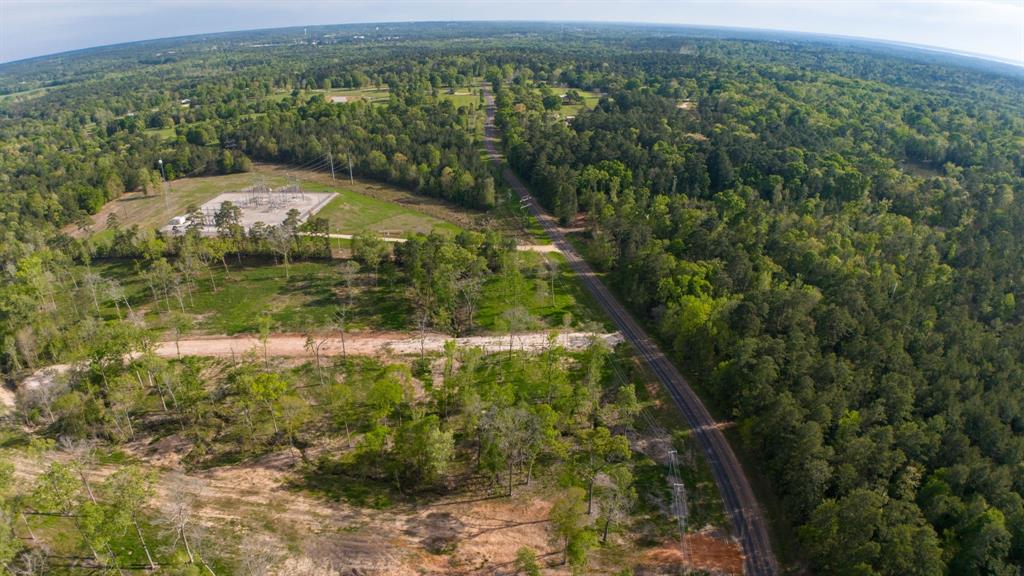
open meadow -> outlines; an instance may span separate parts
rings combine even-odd
[[[417,232],[426,233],[436,228],[454,232],[473,223],[466,216],[438,201],[432,201],[386,184],[365,181],[331,180],[330,175],[309,171],[295,171],[271,165],[258,165],[253,172],[219,176],[187,178],[173,181],[148,195],[141,192],[128,193],[107,204],[91,219],[92,225],[85,229],[69,226],[65,229],[73,236],[82,237],[90,235],[97,241],[109,240],[108,219],[113,214],[121,227],[137,225],[144,230],[155,230],[166,225],[172,217],[184,215],[189,206],[199,206],[224,193],[240,191],[260,182],[274,188],[296,184],[305,191],[335,193],[335,198],[317,212],[317,216],[328,218],[331,233],[351,234],[366,230],[400,236]]]

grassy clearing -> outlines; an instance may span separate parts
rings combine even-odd
[[[561,254],[554,253],[544,254],[525,252],[519,253],[525,273],[525,284],[518,301],[529,313],[532,321],[528,329],[536,330],[550,328],[581,326],[596,322],[609,329],[610,325],[596,306],[590,295],[578,281]],[[485,283],[483,297],[476,320],[480,329],[492,332],[506,331],[508,324],[504,316],[516,300],[509,290],[505,279],[500,275],[492,277]],[[553,284],[544,269],[545,261],[557,263],[557,275]]]
[[[445,100],[451,101],[456,108],[472,105],[479,105],[480,101],[479,96],[479,89],[473,88],[468,89],[460,88],[451,94],[447,89],[439,91],[438,97]]]
[[[387,86],[369,87],[354,89],[333,89],[327,92],[320,90],[308,91],[313,94],[323,94],[328,101],[335,97],[342,97],[347,98],[349,102],[361,100],[373,103],[390,101],[390,92]]]
[[[231,260],[228,274],[219,266],[213,266],[198,278],[190,300],[185,296],[185,309],[191,320],[190,333],[231,335],[257,332],[259,315],[268,314],[274,322],[274,331],[291,332],[331,329],[347,293],[337,261],[307,261],[290,264],[290,278],[286,278],[284,267],[267,262],[249,262],[241,266]],[[521,253],[524,280],[519,302],[529,313],[532,320],[523,330],[583,327],[599,321],[608,330],[610,326],[559,254]],[[376,283],[371,272],[359,273],[354,284],[353,307],[349,314],[348,327],[353,330],[411,330],[415,328],[413,308],[403,275],[384,266]],[[118,278],[135,310],[144,312],[147,325],[168,338],[172,327],[168,311],[181,310],[175,299],[154,301],[150,287],[133,269],[131,264],[123,262],[106,262],[94,264],[93,269],[105,278]],[[509,328],[504,314],[513,303],[504,276],[494,275],[486,281],[476,317],[475,333],[503,333]],[[544,267],[545,259],[560,262],[553,292]],[[117,308],[101,301],[101,315],[108,320],[117,318]]]
[[[601,92],[582,90],[576,90],[583,98],[583,104],[576,104],[564,105],[559,109],[559,113],[562,117],[578,115],[583,109],[593,109],[597,104],[601,97]]]
[[[271,167],[261,166],[258,172],[206,177],[180,179],[169,183],[166,203],[162,191],[148,196],[141,193],[131,193],[107,204],[92,219],[93,240],[105,241],[113,235],[106,230],[107,217],[112,213],[116,214],[122,225],[136,224],[143,229],[154,230],[164,225],[171,217],[183,214],[188,206],[202,204],[221,193],[243,189],[261,179],[273,188],[291,183],[297,175],[300,186],[311,192],[334,192],[340,195],[319,214],[331,220],[332,233],[353,233],[366,229],[407,233],[416,232],[428,232],[436,227],[455,232],[471,223],[465,216],[456,220],[455,209],[422,211],[417,205],[422,200],[411,193],[386,185],[358,181],[354,184],[322,178],[315,171],[296,175]],[[372,195],[362,194],[359,190],[373,191]],[[434,206],[433,202],[423,201],[424,206]]]
[[[191,301],[185,300],[186,310],[192,321],[191,333],[225,334],[254,333],[258,331],[258,319],[261,314],[269,314],[277,331],[300,332],[329,328],[340,308],[344,286],[336,261],[309,261],[290,264],[290,278],[286,278],[284,267],[267,263],[239,266],[233,264],[227,274],[220,267],[212,267],[211,271],[218,290],[214,291],[208,275],[204,273],[193,292]],[[348,326],[357,330],[399,330],[409,328],[411,312],[398,284],[381,281],[375,287],[369,274],[363,274],[358,279]],[[126,263],[114,262],[93,266],[104,277],[119,278],[134,309],[144,311],[147,325],[160,332],[171,330],[167,310],[180,310],[175,299],[154,302],[150,288]],[[117,310],[111,305],[102,305],[101,314],[108,319],[117,318]]]
[[[413,233],[428,233],[436,228],[456,233],[462,229],[454,224],[401,205],[367,196],[342,188],[334,188],[318,183],[307,185],[310,191],[330,191],[339,194],[319,212],[318,216],[328,219],[333,232],[344,233],[354,233],[365,230],[371,230],[381,234],[389,235],[406,236]]]
[[[165,128],[148,128],[144,132],[155,135],[159,137],[164,141],[173,140],[177,137],[175,127],[169,127]]]
[[[190,204],[201,204],[222,192],[243,188],[252,184],[253,178],[252,174],[234,174],[224,176],[181,179],[168,183],[166,199],[162,188],[148,196],[142,193],[129,193],[107,204],[95,215],[91,217],[94,232],[105,231],[107,218],[111,213],[115,213],[123,226],[135,224],[142,229],[152,230],[164,225],[171,217],[182,214]]]
[[[384,104],[390,101],[390,89],[386,86],[347,89],[343,88],[334,88],[330,90],[314,89],[302,91],[300,98],[307,98],[313,95],[320,95],[330,102],[334,98],[346,98],[337,104],[352,103],[358,101],[363,101],[375,104]],[[457,107],[479,103],[479,89],[461,87],[451,94],[448,89],[444,87],[438,90],[437,96],[442,99],[451,101]],[[282,90],[269,95],[268,99],[276,102],[291,98],[292,90]]]
[[[330,102],[332,97],[346,97],[348,103],[361,100],[373,103],[387,102],[390,98],[390,92],[388,86],[368,87],[350,89],[342,88],[334,88],[330,90],[316,89],[305,90],[301,91],[300,99],[305,99],[313,95],[320,95]],[[269,95],[266,99],[276,102],[291,98],[293,90],[279,90]]]
[[[337,180],[332,180],[330,173],[305,170],[292,170],[275,164],[258,164],[254,166],[254,172],[267,178],[275,177],[298,178],[304,186],[310,186],[310,190],[328,190],[335,191],[344,190],[407,208],[465,229],[476,229],[481,227],[481,221],[486,217],[484,212],[466,208],[435,198],[422,195],[384,183],[356,178],[350,180],[340,158],[336,158]],[[316,183],[327,188],[312,188]]]

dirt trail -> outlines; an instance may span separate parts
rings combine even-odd
[[[344,352],[355,355],[404,355],[443,351],[445,343],[454,339],[446,334],[428,333],[421,338],[418,334],[403,332],[358,332],[346,334],[344,338]],[[228,357],[239,355],[254,349],[262,354],[263,346],[258,337],[253,335],[209,336],[182,339],[178,342],[168,341],[158,343],[155,350],[158,355],[166,357],[176,357],[180,351],[181,355]],[[547,348],[549,332],[531,332],[511,335],[481,336],[454,338],[459,347],[477,347],[489,352],[508,350],[510,346],[515,350],[534,352]],[[276,334],[270,336],[267,342],[267,354],[273,356],[298,357],[310,357],[314,355],[306,347],[307,336],[300,334]],[[580,350],[589,345],[591,337],[597,337],[612,347],[623,340],[618,333],[601,334],[581,332],[558,333],[557,344],[569,350]],[[343,343],[339,332],[314,336],[322,356],[335,356],[343,354]]]

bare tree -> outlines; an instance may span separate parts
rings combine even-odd
[[[303,348],[309,353],[313,354],[315,359],[315,363],[319,384],[323,387],[324,381],[320,353],[321,347],[328,341],[326,338],[316,339],[312,334],[308,334]],[[343,351],[344,349],[344,336],[343,338]],[[341,330],[345,330],[343,326]]]
[[[181,273],[184,279],[184,284],[189,298],[190,306],[194,306],[193,292],[194,280],[198,275],[202,266],[198,258],[196,257],[194,248],[183,252],[177,261],[175,266]]]
[[[84,285],[89,291],[92,297],[95,310],[97,314],[100,312],[98,295],[102,285],[103,281],[102,277],[97,273],[89,271],[84,274],[82,280]]]
[[[201,480],[181,475],[173,478],[174,483],[171,492],[162,509],[163,515],[161,521],[166,531],[174,537],[170,548],[175,549],[180,542],[185,549],[190,564],[196,564],[196,554],[195,543],[197,539],[198,525],[194,522],[196,505],[199,501],[204,487]]]
[[[353,288],[354,280],[359,270],[359,264],[351,261],[346,261],[340,268],[346,288],[346,293],[337,313],[336,312],[335,318],[341,334],[343,358],[347,358],[346,341],[345,341],[348,318],[353,306],[354,289]]]
[[[54,401],[66,391],[68,386],[66,377],[58,375],[52,367],[44,371],[43,377],[39,377],[34,385],[24,387],[19,391],[20,396],[19,401],[27,407],[39,407],[45,414],[51,425],[57,420],[52,410]],[[21,410],[23,414],[28,414],[30,410]]]
[[[24,553],[19,555],[14,562],[9,568],[12,574],[16,576],[43,576],[50,573],[49,566],[47,559],[50,555],[50,551],[44,543],[36,542]]]
[[[128,308],[130,315],[131,311],[131,307],[127,300],[125,291],[122,285],[115,279],[107,279],[104,283],[104,292],[107,297],[114,304],[119,319],[123,318],[120,311],[120,303],[124,302]]]
[[[61,436],[58,443],[61,449],[68,454],[73,464],[73,468],[78,475],[92,503],[96,505],[96,499],[92,488],[89,482],[85,472],[87,468],[91,467],[95,460],[95,447],[93,443],[87,440],[78,440],[65,436]]]
[[[551,304],[553,307],[555,304],[556,286],[556,282],[560,273],[560,261],[555,257],[549,257],[544,259],[544,265],[548,281],[548,291]]]
[[[289,258],[293,248],[294,238],[291,232],[285,227],[271,227],[268,239],[270,245],[273,251],[282,256],[286,274],[286,279],[290,278]]]
[[[529,312],[525,307],[519,306],[515,306],[505,311],[502,316],[507,326],[509,334],[509,358],[513,354],[514,340],[515,333],[522,331],[532,323],[533,319]]]
[[[273,328],[273,322],[269,315],[265,314],[261,314],[257,320],[257,325],[259,333],[259,339],[263,347],[265,364],[265,367],[269,369],[268,342]]]

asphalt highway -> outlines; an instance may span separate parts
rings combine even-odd
[[[621,305],[567,240],[554,219],[545,212],[526,187],[508,166],[503,164],[495,143],[501,138],[494,123],[495,107],[492,92],[485,87],[487,118],[485,129],[485,143],[489,158],[503,166],[503,177],[540,224],[552,242],[565,257],[569,265],[616,325],[626,340],[632,344],[640,357],[666,388],[694,433],[695,439],[707,459],[735,533],[743,549],[745,574],[753,576],[771,576],[778,573],[778,566],[771,549],[766,524],[749,482],[737,458],[714,419],[682,375],[626,309]]]

